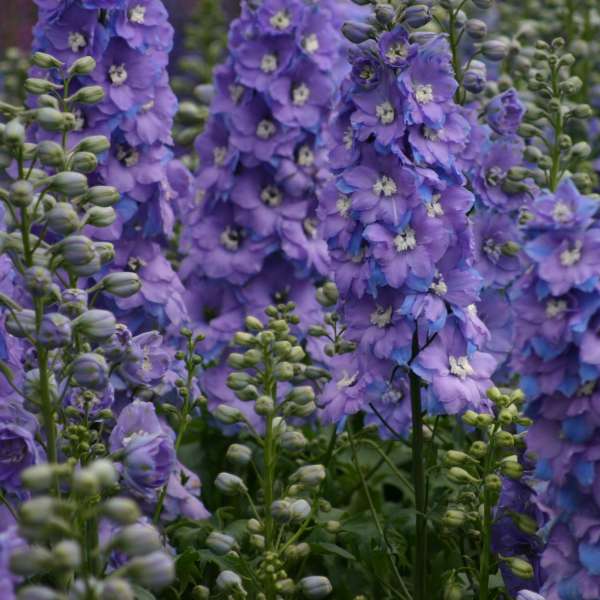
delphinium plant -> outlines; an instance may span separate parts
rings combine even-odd
[[[185,290],[161,248],[173,232],[175,209],[188,194],[189,176],[181,164],[173,160],[170,148],[173,119],[178,104],[169,84],[167,66],[174,35],[162,0],[85,0],[54,2],[38,0],[38,22],[34,31],[34,49],[52,53],[68,65],[85,54],[96,59],[96,68],[84,74],[75,74],[70,84],[72,93],[84,85],[99,85],[104,91],[103,99],[95,105],[77,107],[72,139],[78,139],[83,131],[107,136],[111,141],[111,149],[99,155],[99,167],[94,176],[94,183],[102,184],[109,181],[120,189],[121,197],[116,207],[116,219],[102,234],[115,245],[115,266],[137,273],[145,285],[134,295],[126,299],[116,299],[111,308],[121,311],[133,331],[146,327],[171,328],[175,333],[185,320],[186,312],[182,297]]]
[[[31,108],[0,104],[6,122],[1,128],[3,171],[8,184],[0,190],[4,211],[1,238],[2,260],[11,278],[5,278],[1,298],[5,354],[2,363],[1,431],[3,440],[1,491],[7,533],[2,542],[4,557],[18,544],[15,535],[34,545],[15,557],[12,570],[28,584],[19,593],[19,598],[132,598],[131,586],[121,577],[131,578],[144,587],[160,589],[173,579],[173,561],[163,549],[159,534],[141,520],[139,526],[120,528],[141,518],[134,502],[111,498],[120,492],[135,498],[149,513],[164,494],[176,515],[192,511],[196,517],[208,514],[179,476],[172,433],[166,423],[158,418],[152,400],[168,392],[168,384],[159,385],[174,364],[157,331],[134,336],[110,311],[94,307],[102,296],[128,298],[140,291],[141,281],[136,273],[109,270],[115,249],[97,233],[114,223],[120,194],[114,186],[90,184],[100,155],[109,149],[109,138],[99,135],[71,134],[77,127],[75,110],[101,101],[104,93],[100,86],[71,87],[72,80],[95,70],[95,59],[85,55],[68,66],[52,55],[36,52],[32,61],[45,77],[27,78],[25,86],[32,98]],[[114,558],[120,565],[106,582],[102,582],[105,564],[114,551],[121,550],[132,559]],[[33,132],[59,133],[58,140],[31,141]],[[31,492],[43,492],[43,496],[29,500]],[[45,592],[38,584],[55,590]]]
[[[4,101],[14,105],[24,104],[26,94],[24,83],[27,76],[27,72],[30,66],[25,54],[20,48],[14,47],[9,47],[4,50],[2,60],[0,60],[0,98]]]

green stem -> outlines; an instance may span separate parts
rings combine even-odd
[[[484,513],[480,567],[479,580],[480,584],[479,593],[479,600],[488,600],[489,588],[490,563],[491,549],[491,536],[492,514],[492,508],[489,491],[484,490]]]
[[[564,127],[562,111],[559,109],[556,115],[556,119],[554,123],[554,142],[551,153],[551,157],[552,163],[549,178],[549,189],[554,192],[558,185],[560,178],[560,166],[561,158],[560,137],[562,136]],[[556,66],[552,66],[552,87],[554,98],[560,99],[559,82],[559,70]]]
[[[415,561],[414,572],[414,594],[415,600],[426,600],[426,583],[427,571],[426,564],[427,554],[426,492],[424,462],[424,442],[421,397],[421,380],[411,369],[410,374],[410,390],[411,398],[413,442],[412,447],[413,481],[415,496],[416,524]],[[419,353],[417,333],[413,337],[413,357]]]

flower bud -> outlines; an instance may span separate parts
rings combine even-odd
[[[485,489],[491,492],[496,493],[500,492],[502,488],[502,482],[499,476],[494,474],[490,474],[485,477],[484,486],[485,484]]]
[[[478,483],[479,479],[473,476],[464,469],[457,467],[451,467],[448,472],[448,479],[453,482],[459,484]]]
[[[254,344],[255,340],[254,336],[249,333],[241,331],[237,331],[234,336],[234,344],[242,346],[250,346]]]
[[[487,427],[491,425],[494,421],[494,416],[489,414],[483,413],[477,415],[477,426],[482,427]]]
[[[507,565],[514,575],[520,578],[524,579],[528,579],[533,578],[534,572],[532,565],[527,561],[518,557],[503,557],[503,560]]]
[[[252,380],[251,376],[247,373],[243,372],[233,372],[228,375],[227,382],[227,387],[233,390],[241,390],[251,384]]]
[[[305,449],[308,443],[308,441],[302,432],[290,430],[283,433],[279,439],[280,446],[287,451],[294,453],[299,452]]]
[[[101,289],[108,293],[121,298],[126,298],[131,296],[138,292],[141,288],[141,281],[139,277],[136,273],[128,272],[119,272],[107,275],[101,282]]]
[[[60,167],[64,164],[65,156],[62,148],[58,143],[48,140],[44,140],[37,145],[37,154],[38,158],[43,165],[53,167]]]
[[[96,67],[96,62],[93,57],[89,56],[85,56],[75,60],[69,68],[69,74],[74,75],[87,75],[91,73]]]
[[[10,556],[10,569],[14,574],[26,577],[30,577],[48,569],[52,563],[52,555],[49,550],[40,546],[31,546],[23,548],[17,548]]]
[[[468,91],[474,94],[479,94],[485,89],[486,81],[487,81],[486,72],[476,69],[470,68],[463,74],[463,87]]]
[[[49,229],[55,233],[62,235],[68,235],[76,231],[80,226],[80,222],[78,214],[71,204],[66,202],[58,202],[46,215],[46,221]]]
[[[304,499],[299,499],[291,503],[289,511],[290,511],[290,517],[292,521],[301,521],[306,519],[311,513],[311,505]]]
[[[278,358],[282,359],[286,358],[291,351],[292,350],[292,346],[290,342],[286,340],[281,340],[273,343],[273,350],[275,354]]]
[[[41,463],[27,468],[21,474],[21,481],[24,487],[29,490],[38,492],[48,490],[55,480],[55,473],[51,466],[45,463]]]
[[[478,421],[477,420],[478,414],[471,410],[467,410],[462,416],[462,420],[467,424],[473,426],[477,425]]]
[[[54,546],[52,552],[53,566],[58,569],[63,570],[75,570],[81,565],[81,549],[78,543],[72,540],[62,540]]]
[[[460,451],[451,450],[446,453],[445,457],[445,461],[447,465],[456,466],[474,461],[469,455],[465,453]]]
[[[473,442],[469,450],[470,454],[477,458],[482,458],[486,456],[488,449],[487,444],[480,440],[476,440],[478,441]]]
[[[103,87],[98,85],[89,85],[81,88],[71,96],[70,101],[82,104],[95,104],[102,101],[105,97],[105,93]]]
[[[90,203],[102,207],[108,207],[112,206],[119,201],[120,195],[117,189],[111,186],[94,186],[89,188],[82,200],[85,203]]]
[[[247,492],[247,488],[242,479],[235,475],[224,472],[220,472],[215,481],[216,486],[223,494],[233,496],[246,493]]]
[[[64,63],[63,63],[52,55],[42,52],[35,52],[31,59],[33,64],[43,69],[61,68]]]
[[[295,585],[293,580],[289,578],[280,579],[275,583],[275,589],[283,596],[290,596],[294,594],[295,590]]]
[[[94,153],[80,151],[73,154],[69,161],[69,168],[73,171],[85,174],[93,172],[98,167],[98,161]]]
[[[93,206],[86,212],[85,219],[88,224],[97,227],[107,227],[113,224],[116,219],[116,213],[114,208],[108,207]]]
[[[507,431],[501,430],[497,431],[494,437],[496,443],[499,447],[506,448],[515,446],[515,441],[513,435]]]
[[[94,246],[91,240],[85,236],[81,235],[70,235],[63,240],[59,245],[59,249],[66,263],[71,266],[75,266],[84,265],[92,261],[96,255]]]
[[[102,511],[104,515],[113,521],[121,525],[127,525],[135,523],[140,518],[141,514],[137,504],[132,500],[128,498],[118,497],[114,497],[104,502],[102,506]]]
[[[240,399],[244,401],[252,401],[257,399],[259,395],[258,389],[253,385],[249,385],[240,390],[235,390],[235,395]]]
[[[206,586],[200,585],[196,585],[192,590],[191,595],[192,593],[192,600],[209,600],[210,596],[210,590]]]
[[[318,485],[325,479],[326,475],[325,467],[319,464],[317,465],[308,465],[300,467],[294,472],[290,478],[290,480],[293,484],[297,482],[309,487],[313,487]]]
[[[10,186],[9,197],[9,202],[14,206],[20,208],[24,208],[30,205],[33,200],[34,194],[33,186],[29,181],[23,180],[17,180]]]
[[[26,525],[35,527],[43,525],[46,521],[53,513],[55,509],[56,503],[53,498],[46,496],[41,496],[43,497],[34,498],[24,502],[21,506],[19,512],[20,520]]]
[[[465,30],[468,36],[472,39],[476,41],[482,41],[486,37],[487,33],[487,26],[485,22],[479,19],[467,19],[465,26]]]
[[[442,519],[442,524],[448,527],[461,527],[465,522],[465,512],[458,510],[447,510]]]
[[[287,560],[294,561],[300,560],[309,556],[310,552],[310,546],[305,542],[288,546],[285,552],[285,557]]]
[[[276,437],[282,434],[287,430],[287,425],[285,421],[282,417],[274,417],[272,424],[273,433]]]
[[[154,590],[161,590],[170,584],[175,579],[175,569],[173,560],[163,551],[157,551],[145,556],[139,556],[134,558],[126,564],[126,572],[136,581],[142,586]]]
[[[237,543],[234,537],[217,531],[212,531],[206,539],[206,546],[214,553],[218,555],[226,555],[228,552],[237,548]]]
[[[290,393],[287,394],[286,398],[286,402],[290,402],[301,405],[304,405],[315,401],[315,395],[314,391],[312,387],[307,385],[308,386],[299,386],[292,389]]]
[[[500,468],[501,472],[506,476],[512,479],[520,479],[522,476],[524,471],[523,467],[520,463],[513,459],[511,461],[510,459],[502,462]]]
[[[21,146],[25,141],[25,128],[18,118],[14,118],[5,125],[3,133],[3,138],[5,143],[10,146]]]
[[[226,459],[230,461],[233,464],[239,466],[243,466],[247,465],[250,461],[252,457],[252,450],[247,446],[240,444],[235,443],[230,445],[226,453]]]
[[[62,193],[68,196],[77,196],[86,192],[88,188],[87,177],[81,173],[70,171],[64,171],[53,176],[50,188],[54,191]]]
[[[262,331],[264,327],[262,323],[259,319],[251,315],[246,317],[245,321],[245,325],[248,330],[259,332],[257,331]]]
[[[263,531],[263,527],[257,519],[252,518],[247,521],[247,522],[246,526],[249,532],[254,533],[259,533]]]
[[[539,529],[537,521],[529,516],[521,513],[512,512],[510,515],[512,519],[519,529],[525,533],[529,535],[535,535]]]
[[[107,386],[109,373],[107,364],[103,356],[92,352],[81,354],[74,359],[71,366],[73,379],[81,387],[99,391],[103,390]]]
[[[135,594],[130,584],[125,579],[115,576],[111,576],[109,579],[105,580],[103,585],[100,600],[135,600]]]
[[[36,120],[43,129],[47,131],[58,131],[64,128],[65,121],[63,113],[56,109],[51,107],[41,107],[36,112]]]
[[[61,89],[62,86],[53,83],[45,79],[40,78],[36,78],[30,77],[25,80],[23,86],[26,91],[31,94],[38,95],[50,93],[59,89]]]
[[[394,20],[395,16],[395,8],[390,4],[377,4],[375,7],[375,15],[378,22],[385,26],[392,24]]]
[[[71,322],[67,316],[57,312],[43,315],[37,337],[39,343],[48,348],[57,348],[66,346],[71,343],[72,335],[72,331]]]
[[[227,364],[231,367],[235,369],[242,369],[246,366],[243,354],[234,352],[229,355],[227,359]]]
[[[288,381],[294,377],[294,369],[292,364],[288,362],[281,362],[276,365],[273,370],[273,377],[278,381]]]
[[[20,588],[16,596],[17,600],[64,600],[64,597],[57,592],[48,587],[40,585],[27,585],[27,586]]]
[[[429,7],[424,4],[416,4],[406,8],[403,14],[403,20],[411,27],[417,29],[427,24],[431,19],[431,12]]]
[[[507,44],[500,40],[490,40],[483,43],[481,47],[481,51],[484,57],[494,62],[503,60],[508,55],[508,49]]]
[[[270,512],[273,517],[278,521],[284,523],[288,522],[290,519],[290,503],[286,500],[275,500],[270,507]]]
[[[220,404],[216,409],[213,414],[216,419],[225,424],[234,424],[243,421],[243,416],[240,410],[236,408],[224,404]]]
[[[113,314],[109,311],[98,309],[92,309],[85,312],[75,319],[73,323],[76,331],[77,332],[95,341],[102,341],[107,339],[115,333],[116,327],[116,320]]]
[[[262,395],[256,399],[255,405],[255,409],[256,413],[262,416],[267,416],[273,413],[274,409],[274,402],[272,398],[266,395]]]
[[[110,242],[94,242],[94,248],[99,257],[103,266],[114,259],[115,253],[114,245]]]
[[[46,268],[38,266],[34,266],[26,269],[24,273],[24,281],[26,289],[35,297],[43,297],[50,293],[53,284],[51,272]]]
[[[577,143],[573,145],[570,152],[572,159],[583,160],[589,157],[592,151],[590,146],[587,142],[583,141]]]
[[[8,312],[6,317],[5,326],[8,333],[20,338],[34,335],[36,328],[36,322],[35,311],[28,309],[12,312]]]
[[[369,24],[360,22],[349,21],[342,24],[342,33],[351,43],[359,44],[371,38],[375,37],[376,33],[375,29]]]
[[[86,291],[74,288],[67,288],[61,292],[61,300],[60,311],[73,318],[77,317],[87,310],[88,302],[88,295]]]
[[[122,550],[129,556],[141,556],[149,554],[161,548],[161,543],[160,536],[157,530],[151,525],[138,523],[123,527],[118,533],[114,539],[115,546]]]
[[[320,576],[309,576],[300,580],[298,586],[304,596],[310,600],[319,600],[328,596],[332,592],[333,588],[330,582],[326,577]]]
[[[216,586],[220,591],[227,592],[231,592],[235,590],[243,590],[242,581],[241,577],[236,573],[230,570],[222,570],[216,580]]]
[[[114,465],[109,459],[98,459],[93,462],[87,467],[97,478],[101,487],[106,489],[112,487],[118,483],[118,474]]]

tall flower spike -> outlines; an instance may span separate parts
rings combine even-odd
[[[100,167],[95,182],[101,184],[106,182],[118,188],[122,195],[117,207],[117,218],[105,236],[115,243],[117,267],[137,272],[144,284],[139,293],[124,300],[116,299],[116,305],[134,329],[148,324],[162,328],[182,322],[186,316],[182,284],[160,249],[172,234],[174,222],[173,205],[179,194],[185,194],[185,173],[171,157],[171,130],[177,102],[170,88],[166,68],[174,34],[162,0],[134,0],[55,2],[49,7],[47,2],[38,0],[39,20],[34,32],[34,49],[51,53],[65,62],[77,75],[70,91],[75,94],[82,85],[95,84],[103,89],[105,96],[100,104],[83,106],[73,115],[78,126],[72,137],[75,143],[82,137],[77,131],[107,135],[111,140],[111,149],[100,156]],[[96,59],[86,64],[77,61],[84,55]]]
[[[248,312],[261,313],[268,305],[293,301],[297,303],[301,321],[311,323],[319,310],[314,294],[313,281],[329,272],[327,245],[319,238],[316,227],[316,193],[327,177],[323,135],[335,96],[336,78],[340,78],[342,38],[334,26],[339,10],[336,2],[313,3],[302,0],[267,0],[259,5],[244,1],[240,18],[232,23],[229,33],[229,55],[225,63],[216,69],[210,121],[196,143],[200,163],[195,182],[195,203],[182,218],[181,252],[185,255],[180,272],[188,290],[188,303],[193,320],[207,330],[206,351],[217,354],[239,327]],[[225,386],[210,386],[214,391]]]

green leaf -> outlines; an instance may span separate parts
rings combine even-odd
[[[318,543],[311,543],[311,549],[318,554],[331,554],[336,555],[347,560],[355,561],[356,557],[352,554],[343,548],[332,543],[324,542]]]
[[[135,596],[135,600],[156,600],[156,597],[152,593],[145,589],[137,585],[133,584],[132,586]]]

